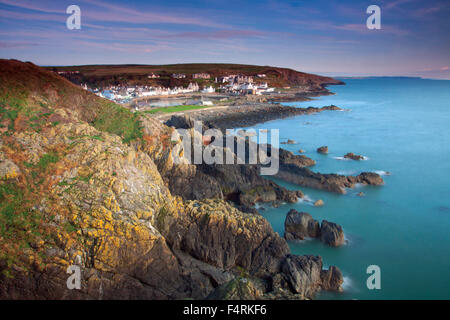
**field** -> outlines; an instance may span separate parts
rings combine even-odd
[[[234,74],[235,75],[244,75],[254,77],[256,82],[267,82],[271,87],[302,86],[306,86],[314,90],[320,90],[324,84],[336,84],[340,82],[331,78],[296,71],[291,69],[266,66],[262,66],[235,64],[200,64],[143,65],[96,65],[53,67],[47,67],[48,70],[59,72],[75,72],[64,76],[76,84],[86,83],[90,86],[97,87],[103,87],[113,85],[144,85],[169,87],[182,86],[186,87],[191,82],[198,82],[201,87],[210,85],[217,86],[218,84],[213,80],[217,77]],[[192,79],[193,73],[207,73],[212,77],[209,79]],[[171,76],[175,73],[185,74],[187,78],[181,79],[176,79]],[[154,79],[147,77],[152,74],[160,76]],[[261,74],[265,74],[264,78],[257,78]]]
[[[144,111],[144,113],[155,114],[160,112],[165,113],[171,113],[184,111],[201,109],[206,108],[210,107],[209,106],[191,105],[178,105],[180,106],[162,107],[157,108],[150,110]]]

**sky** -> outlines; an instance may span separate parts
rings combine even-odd
[[[305,72],[336,76],[418,76],[428,78],[450,79],[450,0],[381,0],[377,1],[351,0],[328,1],[318,0],[279,1],[271,0],[246,1],[224,0],[188,0],[178,1],[129,0],[125,1],[89,0],[52,1],[44,0],[0,0],[0,58],[12,58],[24,61],[31,61],[39,65],[133,64],[211,63],[236,63],[285,67]],[[370,30],[366,27],[367,7],[374,4],[381,8],[381,29]],[[65,23],[69,16],[66,12],[68,5],[78,5],[81,10],[81,29],[69,30]]]

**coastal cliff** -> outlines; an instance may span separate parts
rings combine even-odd
[[[0,60],[0,133],[0,299],[169,299],[218,297],[223,298],[312,298],[319,289],[341,291],[343,276],[335,266],[325,270],[320,257],[291,255],[286,241],[275,232],[264,218],[248,209],[254,201],[296,201],[302,193],[289,191],[252,173],[257,168],[238,166],[233,170],[249,170],[248,174],[220,175],[221,169],[174,163],[171,150],[180,142],[169,139],[173,130],[146,114],[134,113],[81,89],[54,73],[34,65],[13,60]],[[66,284],[68,266],[78,266],[81,270],[81,288],[70,290]],[[236,283],[247,283],[246,295],[233,294]],[[201,191],[201,185],[214,185],[218,188]],[[202,179],[209,179],[212,184],[204,184]],[[198,191],[189,193],[185,186]]]

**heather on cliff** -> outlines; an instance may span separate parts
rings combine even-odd
[[[213,296],[245,298],[222,291],[244,277],[252,289],[244,297],[263,298],[285,297],[308,298],[321,289],[340,290],[343,275],[335,269],[323,270],[320,257],[306,256],[298,259],[290,255],[287,244],[259,214],[241,212],[227,197],[234,192],[242,193],[241,205],[247,203],[250,196],[262,199],[295,201],[300,193],[291,192],[251,174],[252,168],[236,167],[226,181],[222,182],[220,172],[223,168],[209,168],[187,164],[175,165],[170,151],[181,142],[170,140],[172,130],[148,114],[134,113],[83,90],[54,73],[31,64],[12,60],[0,60],[0,114],[1,118],[0,169],[0,298],[65,299],[144,299],[203,298]],[[77,264],[82,269],[82,286],[80,290],[68,290],[66,267]],[[216,186],[215,192],[186,195],[186,185],[195,189],[199,180]],[[253,192],[249,189],[253,183],[262,187]],[[241,176],[240,170],[248,170],[249,176]]]

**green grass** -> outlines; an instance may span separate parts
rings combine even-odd
[[[28,201],[25,199],[23,190],[14,183],[4,182],[0,184],[0,237],[3,241],[0,241],[0,260],[6,261],[8,268],[2,271],[3,274],[10,277],[11,276],[9,268],[14,264],[20,264],[20,258],[22,255],[21,249],[29,247],[30,243],[35,242],[37,238],[41,238],[41,224],[43,217],[39,212],[33,211],[28,208]]]
[[[59,159],[59,158],[56,154],[52,153],[46,153],[48,154],[44,154],[39,161],[37,166],[43,171],[52,163],[56,163]]]
[[[139,139],[143,136],[142,127],[139,119],[139,115],[134,113],[123,107],[113,103],[105,103],[100,109],[96,118],[92,123],[94,127],[101,131],[104,131],[121,136],[124,143],[128,143],[131,141]]]
[[[164,107],[157,108],[150,110],[144,111],[144,113],[153,114],[160,112],[165,113],[169,113],[185,111],[192,110],[201,109],[206,108],[211,106],[190,105],[178,105],[180,106]]]

